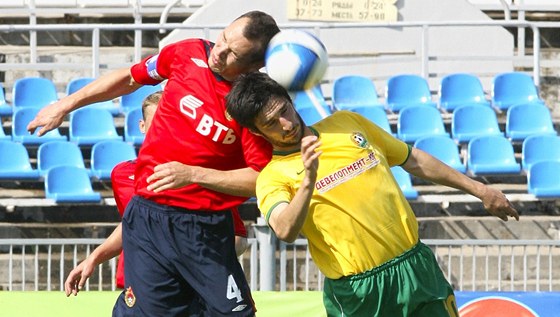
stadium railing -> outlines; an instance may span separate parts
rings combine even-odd
[[[560,240],[471,240],[448,239],[444,240],[423,240],[424,243],[432,248],[445,275],[456,291],[560,291],[560,272],[556,269],[560,260]],[[74,267],[103,242],[103,239],[0,239],[0,288],[7,291],[58,291],[63,290],[65,279],[70,271]],[[306,291],[323,290],[323,276],[311,259],[306,239],[299,239],[290,244],[278,241],[263,229],[256,237],[248,239],[250,248],[239,258],[252,289],[263,291],[286,291],[301,290]],[[85,286],[85,290],[115,290],[114,279],[117,261],[113,259],[100,265]]]

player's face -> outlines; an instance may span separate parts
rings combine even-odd
[[[140,119],[139,125],[140,131],[145,134],[147,132],[151,125],[153,117],[157,108],[157,105],[152,105],[145,107],[144,112],[145,119],[141,120]]]
[[[242,18],[235,21],[223,30],[220,34],[211,52],[208,60],[208,64],[211,70],[219,74],[227,80],[232,81],[241,74],[259,69],[260,65],[251,64],[247,63],[246,58],[253,48],[253,43],[243,36],[243,32],[245,25],[249,22],[249,18]]]
[[[291,102],[286,100],[274,100],[267,105],[259,114],[255,120],[255,125],[258,129],[261,135],[269,141],[273,146],[275,150],[292,150],[299,147],[305,131],[305,124],[294,108]]]

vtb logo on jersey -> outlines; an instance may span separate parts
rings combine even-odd
[[[206,114],[203,114],[197,126],[196,131],[204,136],[212,136],[213,142],[218,142],[222,137],[225,134],[222,141],[223,144],[232,144],[237,140],[233,130]],[[196,120],[198,120],[197,111],[204,103],[199,99],[192,95],[187,95],[180,100],[180,111],[189,117]]]

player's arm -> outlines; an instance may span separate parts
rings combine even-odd
[[[316,150],[320,145],[316,136],[310,136],[302,138],[302,159],[305,170],[305,174],[300,187],[292,199],[289,203],[281,203],[271,210],[268,222],[270,226],[274,231],[278,238],[289,243],[295,241],[299,234],[303,226],[307,216],[310,202],[315,186],[319,161],[318,159],[322,152]]]
[[[133,92],[141,86],[132,79],[129,68],[124,68],[102,76],[71,95],[62,98],[56,102],[47,106],[40,110],[36,117],[28,124],[27,129],[32,134],[36,129],[40,127],[38,135],[42,135],[60,126],[64,120],[65,116],[74,110],[89,104],[101,101],[111,100],[117,97]]]
[[[120,254],[122,247],[122,226],[120,223],[108,238],[99,246],[83,261],[70,272],[64,284],[66,296],[70,296],[70,294],[76,295],[82,288],[85,284],[87,280],[93,273],[96,267],[100,264]]]
[[[147,178],[148,189],[156,192],[160,192],[167,189],[179,188],[191,184],[197,184],[206,188],[231,195],[246,197],[251,197],[255,196],[256,179],[259,173],[250,167],[225,171],[202,167],[186,165],[179,162],[174,161],[157,165],[154,169],[154,173]]]
[[[479,198],[489,213],[507,222],[509,216],[518,220],[519,216],[517,212],[505,195],[501,191],[483,184],[463,174],[443,163],[429,154],[416,148],[412,148],[412,151],[407,161],[401,166],[408,172],[416,176],[433,182],[439,184],[455,188]]]

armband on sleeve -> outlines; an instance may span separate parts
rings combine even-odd
[[[136,64],[131,67],[131,74],[135,81],[138,83],[146,85],[154,85],[159,83],[165,79],[158,73],[157,67],[158,65],[158,60],[159,54],[147,57],[140,62]]]

